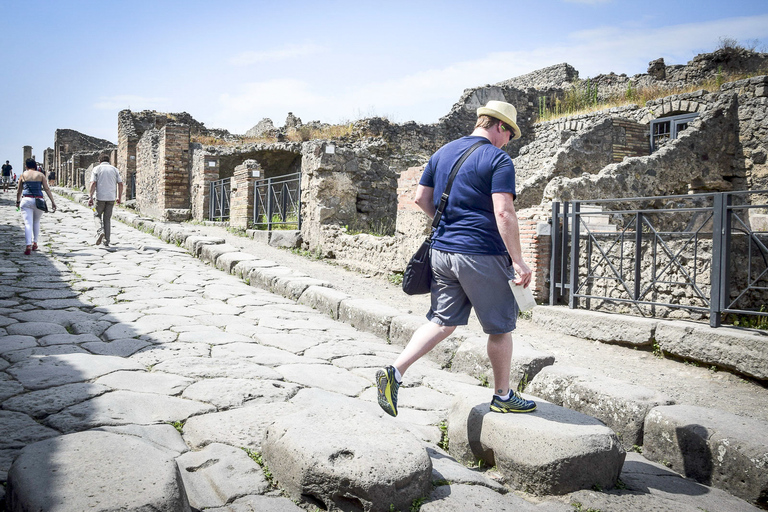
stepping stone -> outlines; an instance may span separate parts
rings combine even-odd
[[[118,510],[160,510],[172,512],[189,512],[190,508],[177,464],[170,455],[134,437],[104,432],[91,431],[57,437],[27,446],[16,459],[9,472],[6,498],[8,511],[48,510],[104,512]]]
[[[551,402],[599,419],[614,431],[620,439],[625,450],[631,450],[634,445],[642,446],[644,421],[649,411],[655,407],[675,403],[671,398],[655,390],[589,372],[580,368],[557,366],[550,366],[542,370],[526,388],[526,392]]]
[[[460,461],[471,465],[481,459],[489,465],[496,465],[512,488],[540,495],[558,495],[595,486],[610,490],[616,483],[626,454],[614,432],[595,418],[539,400],[537,410],[531,413],[503,414],[491,412],[489,408],[490,389],[464,387],[464,392],[456,395],[448,416],[449,453]]]
[[[414,500],[426,495],[431,491],[432,464],[424,446],[411,434],[402,430],[394,423],[375,415],[357,401],[317,390],[302,390],[292,401],[302,407],[297,412],[278,418],[267,428],[262,447],[264,461],[284,490],[294,499],[310,498],[324,504],[326,510],[387,510],[387,504],[392,504],[395,510],[408,510]],[[311,442],[308,442],[306,425],[312,425]]]
[[[768,504],[768,422],[736,415],[711,408],[683,405],[655,407],[646,417],[645,426],[644,456],[650,460],[662,462],[675,471],[698,482],[722,489],[751,503],[764,507]]]
[[[187,452],[176,459],[191,506],[197,509],[222,506],[245,494],[263,494],[270,488],[261,467],[242,449],[215,443],[198,452]]]

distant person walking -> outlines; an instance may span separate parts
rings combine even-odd
[[[56,174],[54,170],[52,170],[48,173],[48,177],[49,185],[56,186]]]
[[[454,166],[466,152],[476,146],[456,174],[442,217],[434,235],[431,252],[432,275],[431,294],[431,307],[427,315],[429,321],[415,331],[409,343],[392,364],[377,372],[378,401],[383,410],[393,416],[397,415],[397,397],[403,374],[414,363],[452,333],[458,325],[467,325],[470,312],[473,307],[488,339],[487,350],[494,376],[494,391],[489,410],[501,413],[535,411],[536,404],[519,396],[509,385],[513,344],[511,333],[516,327],[518,308],[508,281],[528,287],[532,272],[523,259],[517,215],[513,203],[515,196],[515,171],[511,158],[502,149],[508,142],[522,135],[516,123],[516,109],[510,103],[492,101],[476,110],[478,117],[473,134],[448,143],[437,151],[428,162],[417,187],[415,202],[430,218],[434,217]]]
[[[24,254],[29,256],[31,252],[38,250],[38,241],[40,228],[39,224],[43,211],[38,209],[36,205],[36,199],[43,199],[43,189],[51,202],[51,211],[55,212],[57,208],[45,175],[37,171],[37,165],[34,159],[27,159],[25,163],[26,169],[20,176],[18,185],[16,206],[20,209],[25,227],[26,248]]]
[[[9,184],[11,183],[12,173],[12,167],[7,159],[5,163],[2,167],[2,178],[3,192],[7,192],[9,188]]]
[[[97,229],[96,246],[103,243],[105,247],[110,247],[111,220],[114,204],[120,204],[123,188],[122,178],[117,168],[109,164],[110,159],[108,155],[102,155],[98,166],[92,170],[88,205],[93,207],[95,199],[96,205],[94,215],[95,222]]]

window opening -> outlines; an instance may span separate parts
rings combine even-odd
[[[651,152],[656,151],[669,141],[677,138],[680,132],[686,129],[689,125],[698,115],[697,113],[692,113],[661,118],[650,122],[651,144]]]

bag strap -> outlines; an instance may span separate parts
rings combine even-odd
[[[484,139],[477,142],[467,149],[464,153],[454,165],[448,178],[446,187],[442,195],[433,220],[432,227],[432,231],[428,238],[429,241],[437,228],[441,219],[444,210],[446,206],[453,182],[461,167],[468,157],[480,146],[491,143],[488,139]]]

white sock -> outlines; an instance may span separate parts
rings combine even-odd
[[[497,396],[502,400],[506,401],[507,399],[508,401],[511,396],[511,389],[510,389],[507,394],[503,396],[499,395],[495,395]]]
[[[402,383],[402,376],[397,368],[393,366],[394,370],[395,378],[396,380],[399,384]]]

